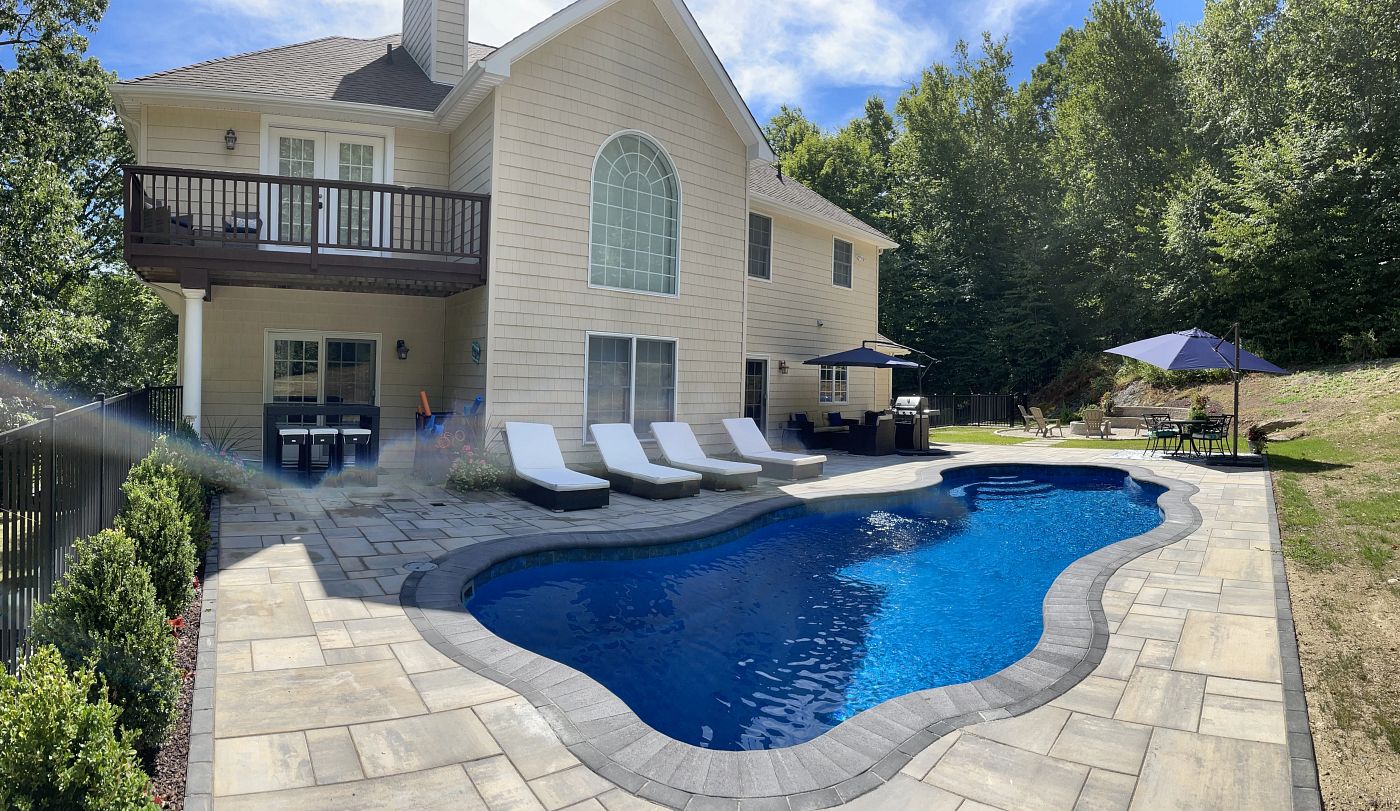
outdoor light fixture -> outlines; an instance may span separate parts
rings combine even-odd
[[[396,347],[396,353],[399,360],[407,360],[409,353],[409,347],[403,339],[398,339]]]
[[[820,328],[824,327],[824,321],[819,319],[816,321],[816,325],[819,329]]]
[[[784,360],[780,360],[778,364],[778,369],[780,374],[787,374],[789,370],[788,362]]]
[[[224,142],[227,150],[235,150],[237,142],[237,136],[235,131],[231,128],[226,131],[224,138]]]

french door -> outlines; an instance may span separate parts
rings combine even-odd
[[[380,216],[380,193],[361,189],[326,188],[323,195],[315,186],[286,184],[278,187],[268,229],[268,237],[284,245],[309,245],[314,231],[323,245],[355,250],[376,249],[383,246]],[[282,177],[362,183],[382,183],[384,179],[385,143],[382,137],[271,127],[269,133],[273,155],[274,173]]]
[[[761,431],[767,432],[768,392],[768,360],[750,358],[745,361],[744,416],[752,418]]]
[[[379,336],[344,333],[325,333],[290,331],[269,331],[266,338],[265,357],[265,390],[268,403],[338,404],[373,405],[377,403],[377,384],[379,373]],[[315,423],[315,418],[291,421]]]

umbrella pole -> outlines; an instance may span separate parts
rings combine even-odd
[[[1238,321],[1234,325],[1234,338],[1235,354],[1233,374],[1234,390],[1233,447],[1233,457],[1238,460],[1240,412],[1240,329]]]

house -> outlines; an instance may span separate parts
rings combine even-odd
[[[404,0],[402,36],[323,39],[205,62],[115,84],[112,94],[139,156],[126,175],[126,258],[178,315],[186,417],[204,425],[262,426],[267,403],[367,403],[381,407],[385,466],[406,466],[421,391],[437,410],[483,399],[493,443],[507,419],[551,422],[573,461],[591,459],[586,427],[591,422],[686,420],[709,449],[725,447],[720,419],[745,412],[774,434],[791,412],[860,411],[889,405],[889,371],[804,366],[802,361],[876,338],[880,255],[896,243],[778,171],[762,131],[682,0],[579,0],[497,49],[470,41],[467,0]]]

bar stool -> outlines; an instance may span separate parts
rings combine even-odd
[[[362,467],[368,460],[372,431],[368,429],[355,427],[339,427],[340,445],[337,469],[354,468]]]
[[[312,452],[308,450],[308,478],[314,480],[318,470],[323,475],[332,469],[336,454],[339,435],[338,428],[322,427],[313,427],[308,429],[311,448],[325,447],[325,455],[323,460],[317,460]]]
[[[279,472],[286,473],[293,471],[296,478],[303,478],[309,473],[310,465],[310,446],[308,429],[303,427],[287,426],[279,426],[278,431],[279,439],[277,455],[277,463]],[[289,465],[285,449],[290,446],[297,448],[294,462]]]

